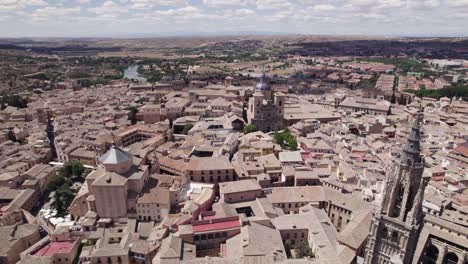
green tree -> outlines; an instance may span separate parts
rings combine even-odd
[[[193,128],[193,125],[191,124],[186,124],[183,129],[182,132],[182,134],[187,135],[189,131]]]
[[[136,119],[137,114],[139,111],[137,107],[133,106],[128,106],[130,107],[125,108],[125,110],[129,110],[128,119],[129,120],[130,120],[132,125],[136,124],[137,122],[137,117]]]
[[[252,124],[249,124],[245,126],[244,129],[244,134],[248,134],[254,132],[258,131],[257,130],[256,126]]]
[[[82,163],[78,161],[72,161],[71,166],[71,171],[72,175],[78,178],[81,178],[85,170],[85,169]]]
[[[56,210],[58,215],[62,215],[64,210],[64,206],[62,202],[62,200],[57,190],[54,195],[54,200],[51,204],[51,208]]]
[[[290,149],[291,150],[297,150],[298,146],[297,140],[295,138],[290,132],[288,129],[286,129],[281,132],[275,132],[274,137],[275,142],[281,146],[281,147]]]
[[[298,146],[297,140],[293,137],[290,137],[286,139],[287,145],[290,150],[297,150]]]
[[[313,258],[314,257],[314,253],[313,252],[309,245],[309,244],[307,240],[303,240],[305,241],[302,241],[297,251],[296,258],[300,258],[309,257]]]
[[[70,186],[66,183],[63,185],[55,191],[54,200],[52,204],[51,203],[52,208],[56,210],[58,216],[62,216],[66,214],[67,210],[73,199],[75,194],[74,193],[70,188]]]
[[[53,179],[51,181],[48,187],[49,191],[55,191],[65,184],[71,185],[72,183],[72,181],[64,176],[63,173],[64,172],[59,172],[59,174]]]
[[[62,167],[59,172],[61,174],[65,177],[67,178],[71,176],[72,174],[72,167],[71,163],[65,163]]]
[[[274,139],[276,143],[282,146],[284,143],[284,141],[283,132],[280,132],[276,131],[274,135]]]
[[[2,109],[5,109],[7,105],[10,106],[20,108],[26,108],[29,102],[29,99],[21,97],[20,95],[12,94],[2,94],[1,97],[1,101]]]

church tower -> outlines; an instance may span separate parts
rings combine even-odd
[[[420,131],[423,118],[422,111],[418,111],[414,124],[399,157],[394,163],[392,168],[387,177],[385,191],[380,211],[375,214],[372,221],[370,233],[366,247],[365,260],[365,264],[404,263],[411,263],[418,239],[423,217],[422,210],[422,205],[425,188],[429,180],[428,176],[423,178],[424,160],[421,155],[421,148],[420,144],[421,136]]]
[[[256,127],[258,131],[267,132],[285,129],[284,128],[284,112],[286,96],[280,92],[274,93],[271,86],[268,82],[265,74],[263,74],[256,86],[252,98],[249,99],[249,105],[246,113],[248,122]]]

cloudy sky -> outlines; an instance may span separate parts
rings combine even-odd
[[[0,0],[0,37],[91,37],[134,36],[140,34],[154,35],[163,34],[217,33],[222,34],[239,32],[320,34],[331,35],[368,35],[391,36],[468,36],[468,0],[333,0],[329,1],[319,0]]]

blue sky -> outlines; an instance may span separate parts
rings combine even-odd
[[[468,36],[468,0],[333,0],[329,1],[315,0],[0,0],[0,37],[97,37],[126,36],[136,34],[186,34],[190,33],[269,32],[334,35],[420,36]]]

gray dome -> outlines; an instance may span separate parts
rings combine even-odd
[[[113,143],[111,147],[108,152],[107,152],[100,158],[100,162],[103,164],[118,164],[127,162],[131,160],[130,155],[126,152],[120,148],[114,143]]]
[[[271,91],[271,86],[269,84],[262,82],[258,83],[256,86],[256,90],[261,91]]]
[[[256,89],[258,91],[271,91],[271,86],[267,83],[265,79],[265,75],[263,75],[260,80],[258,84],[257,82]]]

